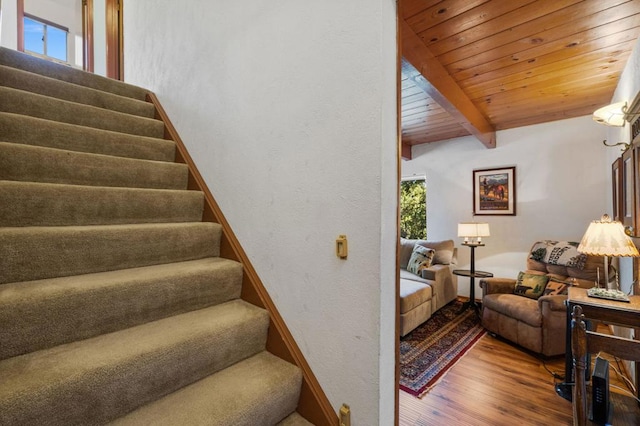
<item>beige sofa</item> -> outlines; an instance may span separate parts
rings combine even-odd
[[[482,324],[488,331],[501,336],[531,351],[548,356],[563,354],[565,350],[566,316],[566,294],[550,295],[544,294],[537,299],[530,298],[515,294],[516,279],[508,278],[487,278],[479,281],[483,291],[482,304]],[[593,286],[596,280],[598,268],[603,271],[603,258],[599,256],[584,256],[577,267],[553,259],[548,251],[564,242],[546,241],[535,242],[526,259],[526,267],[523,272],[534,275],[546,275],[553,282],[589,288]],[[547,263],[539,259],[546,256]],[[577,247],[577,243],[568,243],[573,245]]]
[[[400,335],[404,336],[431,317],[433,313],[457,297],[457,277],[452,272],[457,262],[457,250],[454,246],[453,240],[437,241],[414,240],[401,238],[400,243]],[[435,250],[432,266],[422,271],[420,276],[407,271],[407,265],[416,243]]]

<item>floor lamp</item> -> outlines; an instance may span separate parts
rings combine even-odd
[[[475,248],[486,245],[482,241],[482,237],[490,237],[489,224],[487,223],[466,222],[468,223],[458,223],[458,237],[463,237],[464,239],[462,245],[468,246],[471,250],[470,257],[470,270],[466,273],[461,273],[464,271],[458,271],[457,275],[468,276],[470,280],[470,292],[469,301],[463,305],[462,310],[463,310],[471,306],[478,310],[479,308],[475,301],[475,277],[485,277],[486,274],[477,275],[475,267]]]

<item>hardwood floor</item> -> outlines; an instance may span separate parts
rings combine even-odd
[[[572,404],[556,394],[554,388],[554,383],[563,380],[555,379],[545,368],[564,376],[564,356],[543,360],[500,339],[487,334],[453,367],[449,370],[442,380],[420,400],[400,390],[399,424],[405,426],[436,426],[443,425],[468,426],[557,425],[572,425]],[[624,386],[612,370],[610,376],[612,384]]]

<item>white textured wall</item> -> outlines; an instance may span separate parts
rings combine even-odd
[[[470,250],[460,244],[457,234],[457,223],[467,221],[487,221],[490,225],[491,237],[486,239],[486,246],[476,249],[476,268],[488,271],[499,277],[515,277],[526,265],[526,255],[533,242],[539,239],[554,239],[580,241],[590,221],[611,210],[607,190],[611,184],[606,149],[602,144],[606,128],[593,122],[589,116],[501,131],[497,132],[497,149],[487,149],[473,137],[465,137],[443,142],[413,147],[413,161],[403,161],[401,175],[426,174],[428,238],[435,240],[453,238],[459,248],[459,268],[468,268]],[[516,166],[517,204],[516,216],[472,216],[472,170],[493,167]],[[459,278],[459,294],[469,296],[468,279]],[[480,289],[476,279],[476,297],[481,297]]]
[[[393,424],[393,341],[396,217],[395,4],[394,0],[268,1],[264,0],[192,2],[138,0],[125,2],[125,75],[128,81],[155,90],[225,214],[336,410],[344,402],[351,406],[354,425]],[[333,242],[339,234],[348,235],[350,252],[347,261],[337,259]]]
[[[625,101],[631,104],[640,91],[640,43],[636,43],[634,50],[629,58],[621,76],[616,89],[612,98],[611,103]],[[638,278],[633,276],[633,261],[629,258],[620,259],[620,284],[623,291],[628,292],[631,290],[633,281]],[[625,142],[629,143],[631,140],[631,131],[629,123],[626,123],[625,127],[606,127],[607,132],[606,137],[609,143]],[[607,153],[608,164],[611,164],[621,153],[619,148],[610,148]],[[609,188],[608,199],[612,198],[611,188]],[[636,244],[639,245],[640,239],[634,239]],[[636,188],[636,194],[638,194],[638,188]]]
[[[640,43],[636,43],[634,50],[631,55],[620,78],[616,89],[610,103],[622,101],[626,101],[631,105],[640,91]],[[619,265],[620,275],[620,285],[622,290],[626,292],[630,292],[634,281],[639,278],[633,276],[633,260],[630,258],[622,258]],[[625,142],[629,143],[631,140],[631,133],[630,126],[627,122],[623,128],[607,127],[607,138],[610,143]],[[610,148],[607,156],[609,165],[620,155],[620,151],[616,148]],[[615,333],[624,337],[629,337],[633,336],[633,330],[615,327]],[[635,363],[625,361],[627,369],[630,373],[631,379],[635,378]],[[635,238],[634,241],[637,247],[640,242],[640,238]],[[609,189],[608,198],[611,199],[611,189]],[[640,188],[636,188],[636,197],[638,195]]]
[[[17,0],[3,0],[0,4],[0,46],[6,47],[12,49],[17,49]]]

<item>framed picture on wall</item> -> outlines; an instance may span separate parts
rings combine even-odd
[[[622,222],[622,213],[623,209],[622,200],[623,187],[622,170],[622,158],[618,157],[612,164],[612,186],[613,216],[614,220]]]
[[[503,168],[483,169],[473,171],[473,211],[474,215],[516,215],[516,187],[515,183],[516,173],[516,167],[507,167]]]
[[[635,149],[627,149],[622,156],[622,171],[621,175],[622,179],[621,198],[621,208],[620,217],[627,233],[631,236],[636,236],[636,219],[635,182],[636,176],[635,153]]]

